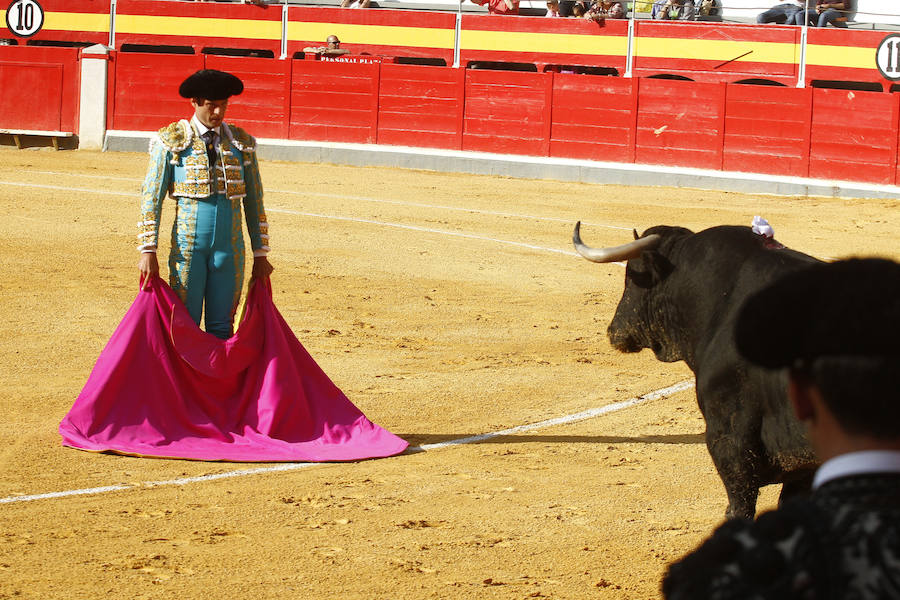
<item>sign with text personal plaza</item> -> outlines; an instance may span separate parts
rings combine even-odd
[[[383,59],[380,57],[365,55],[356,56],[348,55],[343,55],[341,56],[322,56],[318,59],[324,62],[350,63],[357,64],[374,64],[381,63]]]

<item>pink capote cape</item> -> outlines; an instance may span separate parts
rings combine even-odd
[[[273,304],[269,280],[253,282],[247,296],[245,316],[234,336],[224,341],[200,330],[171,288],[156,276],[148,289],[140,292],[102,352],[80,395],[59,426],[64,445],[91,451],[111,451],[123,454],[204,460],[249,461],[344,461],[388,456],[404,452],[408,443],[368,420],[331,381],[301,345]]]

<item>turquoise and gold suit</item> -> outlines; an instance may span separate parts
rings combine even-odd
[[[256,154],[256,140],[241,129],[224,123],[220,125],[218,150],[214,168],[210,168],[205,142],[191,121],[181,120],[161,129],[150,143],[150,165],[142,188],[139,250],[144,251],[157,249],[163,200],[168,193],[174,199],[176,212],[173,224],[169,268],[170,285],[186,305],[191,316],[199,326],[205,302],[205,325],[208,332],[225,340],[232,335],[234,315],[240,300],[244,271],[244,245],[241,212],[243,206],[254,256],[264,256],[268,251],[268,226],[263,204],[263,193]]]

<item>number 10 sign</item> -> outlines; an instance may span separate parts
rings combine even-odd
[[[37,33],[42,28],[44,19],[44,12],[39,3],[35,0],[14,0],[9,6],[6,12],[6,24],[10,32],[19,37],[29,37]]]

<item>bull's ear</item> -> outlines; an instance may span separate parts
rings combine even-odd
[[[674,270],[674,266],[666,256],[654,250],[650,250],[642,253],[642,258],[649,274],[651,275],[654,284],[661,282],[669,276]]]

